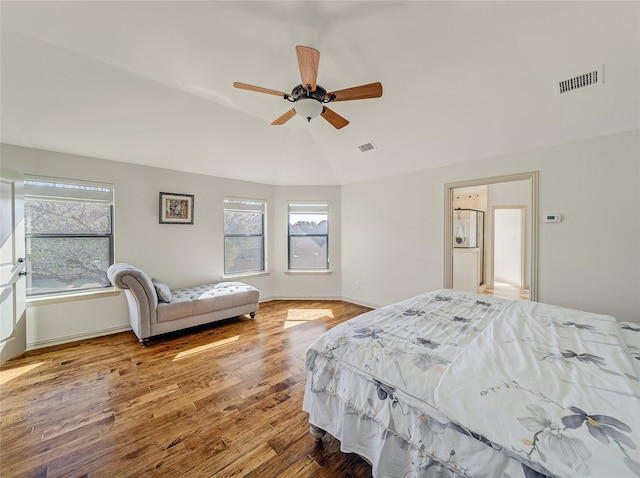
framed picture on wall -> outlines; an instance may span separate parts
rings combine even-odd
[[[160,192],[159,195],[159,224],[194,224],[194,195]]]

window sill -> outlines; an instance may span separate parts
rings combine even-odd
[[[78,291],[66,293],[60,293],[26,298],[27,306],[36,306],[60,303],[97,298],[116,296],[120,294],[120,290],[113,287],[109,287],[101,289],[85,291]]]
[[[319,270],[307,269],[293,270],[287,269],[286,271],[285,269],[285,274],[292,275],[328,275],[332,274],[332,270]]]
[[[221,280],[229,281],[232,280],[246,278],[250,278],[268,276],[270,273],[267,271],[261,271],[257,272],[253,272],[241,273],[229,275],[225,275],[221,276]]]

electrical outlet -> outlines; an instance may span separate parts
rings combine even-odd
[[[355,289],[360,289],[360,282],[358,281],[356,281],[354,285],[355,285]]]

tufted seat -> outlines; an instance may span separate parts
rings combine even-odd
[[[193,315],[198,315],[256,303],[258,302],[259,294],[258,289],[241,282],[223,282],[215,284],[207,284],[189,288],[176,289],[171,291],[172,298],[169,303],[159,303],[157,307],[158,322],[178,319]]]
[[[167,286],[156,282],[140,269],[130,264],[116,263],[111,266],[107,272],[109,278],[114,285],[124,290],[129,308],[129,319],[132,329],[144,346],[150,337],[216,321],[248,314],[253,318],[258,309],[259,291],[254,287],[241,282],[225,282],[201,285],[193,287],[169,290]]]

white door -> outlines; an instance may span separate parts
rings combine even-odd
[[[494,229],[493,242],[494,246],[493,255],[493,276],[494,282],[500,282],[522,288],[523,266],[523,208],[494,208]]]
[[[0,362],[4,362],[26,350],[26,288],[24,218],[23,179],[17,175],[3,170],[0,174]]]

